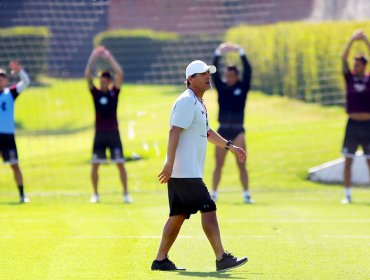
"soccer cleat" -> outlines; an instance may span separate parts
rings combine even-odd
[[[180,268],[176,267],[176,265],[171,261],[167,258],[161,261],[154,260],[151,267],[151,270],[169,271],[180,271],[187,270],[184,268]]]
[[[100,202],[100,198],[98,194],[93,194],[91,197],[90,202],[92,203],[96,203]]]
[[[216,260],[216,270],[219,271],[226,271],[231,269],[236,268],[244,264],[248,261],[248,257],[238,258],[234,256],[230,253],[229,252],[225,252],[223,255],[221,260],[219,261]]]
[[[127,195],[124,195],[123,200],[123,202],[129,204],[133,202],[133,201],[130,195],[129,194],[125,194]]]
[[[244,196],[244,203],[247,204],[253,204],[254,202],[251,198],[251,196],[247,195],[249,196]]]
[[[351,196],[347,196],[343,199],[342,199],[341,203],[344,204],[350,204],[352,201]]]
[[[30,199],[25,196],[21,196],[20,199],[20,203],[29,203],[30,201]]]

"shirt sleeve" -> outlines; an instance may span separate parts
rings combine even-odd
[[[252,68],[244,52],[244,51],[240,53],[243,66],[243,75],[242,82],[244,91],[248,92],[250,90],[252,73]]]
[[[190,98],[185,98],[178,100],[174,105],[172,115],[171,125],[179,127],[184,129],[188,129],[191,125],[193,121],[195,114],[196,109],[196,105],[194,100]]]
[[[120,94],[120,88],[118,88],[115,86],[114,85],[113,90],[117,96]]]
[[[215,87],[218,92],[219,92],[222,87],[223,83],[221,79],[221,71],[218,70],[220,69],[219,67],[221,56],[221,54],[217,53],[216,52],[214,57],[213,64],[216,67],[217,71],[217,72],[212,75],[212,79]]]
[[[30,83],[30,79],[27,73],[22,69],[18,73],[20,80],[16,85],[16,89],[18,93],[18,94],[22,92]]]
[[[14,100],[19,96],[19,93],[17,89],[16,85],[12,85],[9,89],[12,96]]]

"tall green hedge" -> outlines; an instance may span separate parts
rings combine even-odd
[[[179,36],[175,33],[162,32],[158,32],[146,29],[136,30],[127,30],[122,29],[118,30],[114,30],[102,32],[96,35],[94,39],[94,45],[97,46],[102,45],[108,48],[114,55],[125,70],[125,80],[129,82],[135,82],[144,78],[144,73],[149,70],[149,67],[155,63],[157,57],[168,43],[169,42],[178,40]]]
[[[325,104],[343,103],[344,97],[344,83],[341,73],[342,65],[340,56],[343,51],[345,44],[356,29],[363,29],[370,37],[370,22],[324,22],[320,23],[300,22],[291,22],[271,25],[253,26],[241,26],[232,28],[225,34],[225,40],[237,43],[245,48],[253,68],[253,86],[270,94],[279,94],[312,102],[319,102]],[[356,43],[349,57],[353,57],[357,53],[369,55],[364,43]]]
[[[15,27],[13,28],[8,28],[0,29],[0,67],[7,69],[10,60],[18,59],[23,66],[28,72],[32,80],[36,79],[38,75],[45,73],[47,69],[47,65],[49,42],[49,32],[47,27]]]

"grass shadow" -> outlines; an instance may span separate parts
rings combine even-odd
[[[211,278],[231,279],[245,279],[245,275],[244,277],[235,275],[233,272],[233,274],[222,272],[200,272],[186,271],[182,271],[177,273],[182,276],[198,277]]]

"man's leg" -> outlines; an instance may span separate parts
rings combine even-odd
[[[249,192],[249,178],[247,169],[246,165],[246,161],[241,163],[236,156],[236,160],[239,171],[240,179],[243,189],[243,198],[245,203],[253,203],[252,199],[251,201],[251,196]],[[246,150],[245,134],[244,133],[240,133],[235,139],[234,141],[233,141],[235,145],[240,147]]]
[[[351,170],[353,159],[354,158],[349,157],[345,157],[344,170],[344,175],[343,173],[344,179],[345,195],[345,199],[341,202],[346,203],[347,203],[351,201]]]
[[[216,165],[213,174],[213,189],[212,198],[215,202],[217,199],[217,193],[218,187],[221,177],[222,168],[224,164],[225,159],[227,152],[228,151],[224,149],[216,146],[215,154],[216,160]]]
[[[161,261],[167,258],[168,253],[173,244],[177,237],[183,223],[186,217],[183,215],[178,215],[174,216],[170,216],[165,225],[163,230],[162,237],[159,249],[156,257],[156,261]]]
[[[126,170],[124,164],[125,163],[117,163],[117,166],[119,171],[120,179],[123,189],[123,191],[124,195],[128,195],[127,177],[127,175]]]
[[[94,194],[97,195],[98,195],[98,182],[99,178],[98,173],[99,165],[101,164],[97,163],[92,163],[92,170],[91,175],[93,187]]]
[[[18,163],[14,164],[11,164],[11,167],[13,171],[14,177],[15,180],[18,188],[21,199],[25,197],[24,195],[23,182],[23,176],[20,168]]]
[[[211,212],[206,212],[201,214],[202,224],[203,229],[213,249],[216,256],[217,261],[218,260],[222,259],[222,256],[225,252],[221,242],[221,237],[216,214],[216,210]]]

